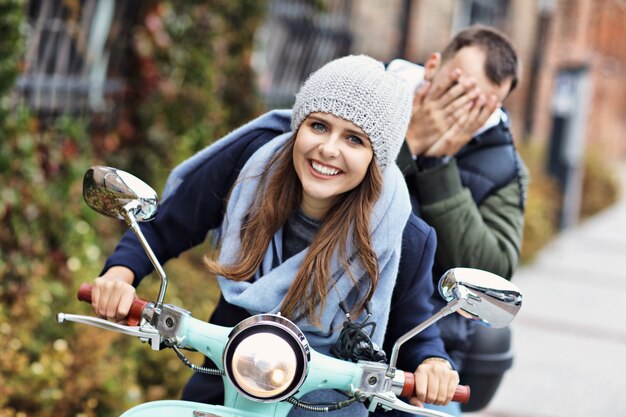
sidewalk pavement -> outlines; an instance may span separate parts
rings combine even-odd
[[[522,308],[512,323],[513,341],[515,352],[513,368],[506,373],[499,391],[486,409],[476,413],[464,413],[469,417],[588,417],[593,416],[626,417],[626,165],[621,171],[623,190],[620,202],[576,227],[562,233],[546,247],[532,264],[522,267],[513,278],[513,282],[520,287],[524,297]]]

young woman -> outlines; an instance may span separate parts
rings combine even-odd
[[[430,272],[434,258],[435,240],[434,231],[412,215],[407,189],[395,160],[403,141],[410,115],[412,95],[406,83],[384,70],[382,63],[365,56],[349,56],[330,62],[309,77],[296,97],[288,129],[284,124],[285,112],[271,113],[249,123],[188,160],[171,174],[157,218],[141,227],[161,263],[202,242],[210,230],[220,228],[220,255],[207,257],[208,270],[217,274],[222,296],[210,322],[230,327],[251,314],[280,312],[294,321],[305,333],[312,347],[329,355],[346,317],[340,305],[347,305],[353,317],[363,321],[365,305],[370,305],[371,319],[377,324],[373,339],[378,345],[389,344],[432,314],[429,299],[433,290]],[[127,233],[105,265],[104,274],[95,280],[91,303],[98,315],[116,320],[126,316],[140,279],[152,270],[133,234]],[[416,369],[416,401],[448,404],[459,380],[445,353],[435,325],[404,346],[398,365],[405,369]],[[222,379],[196,373],[187,386],[182,398],[218,404]],[[366,409],[359,403],[333,415],[366,415]],[[311,393],[305,400],[326,402],[337,392]],[[294,408],[293,415],[307,412]],[[228,198],[224,215],[223,198]]]

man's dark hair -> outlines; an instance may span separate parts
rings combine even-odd
[[[515,50],[507,36],[493,28],[481,25],[473,25],[457,33],[445,48],[442,53],[442,62],[449,60],[460,50],[465,47],[472,46],[478,46],[486,53],[485,72],[489,80],[499,85],[508,78],[511,78],[511,86],[509,92],[513,91],[518,83],[519,73],[518,58]]]

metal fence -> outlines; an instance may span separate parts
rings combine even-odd
[[[268,4],[268,16],[265,23],[258,33],[255,57],[253,63],[258,75],[260,90],[267,106],[271,108],[290,107],[293,103],[295,94],[308,75],[329,61],[350,52],[352,44],[352,37],[350,29],[351,0],[331,0],[324,2],[317,2],[309,0],[271,0]]]
[[[18,100],[43,116],[47,115],[93,113],[106,113],[112,111],[114,97],[123,91],[124,85],[123,77],[129,32],[138,12],[138,2],[109,0],[85,0],[77,2],[68,2],[61,0],[31,0],[28,7],[27,50],[24,60],[24,71],[18,81]]]
[[[510,6],[511,0],[460,0],[457,4],[457,10],[455,22],[455,31],[474,24],[482,24],[494,27],[499,29],[505,31],[508,19],[510,15]]]
[[[16,99],[43,117],[55,117],[60,114],[101,114],[115,120],[114,112],[118,112],[125,87],[132,28],[138,17],[141,2],[110,0],[83,0],[75,2],[60,0],[29,0],[28,7],[27,51],[24,61],[24,70],[18,81]],[[309,74],[330,60],[349,53],[352,45],[350,26],[352,0],[269,0],[267,17],[257,36],[253,65],[258,75],[260,90],[267,106],[271,108],[291,106],[296,92]]]

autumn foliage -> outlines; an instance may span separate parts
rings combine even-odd
[[[160,191],[167,172],[177,163],[259,112],[249,63],[254,30],[263,17],[264,3],[255,1],[146,1],[134,28],[129,58],[133,63],[116,125],[110,129],[89,117],[78,118],[60,115],[43,123],[36,113],[15,106],[11,100],[24,52],[25,1],[12,0],[0,4],[0,208],[0,342],[0,416],[113,416],[144,400],[175,399],[191,373],[170,351],[154,352],[136,339],[76,324],[57,324],[56,313],[92,314],[89,306],[76,300],[77,287],[99,275],[105,256],[112,251],[124,228],[121,222],[100,216],[88,208],[82,198],[82,176],[94,164],[113,165],[141,177]],[[203,273],[200,260],[202,248],[166,267],[171,281],[166,301],[191,309],[198,318],[207,318],[218,293],[212,280]],[[149,276],[138,292],[146,298],[155,298],[158,280]],[[81,7],[79,2],[58,2],[64,7]],[[199,363],[203,359],[191,354],[192,361]]]

